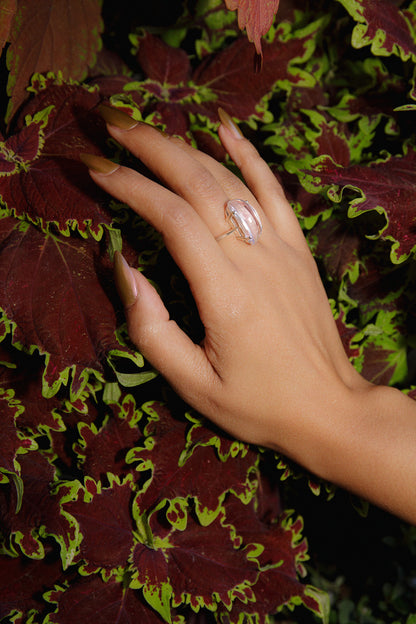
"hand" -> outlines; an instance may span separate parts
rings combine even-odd
[[[171,320],[161,299],[142,274],[132,269],[119,257],[116,262],[116,273],[119,290],[125,304],[128,327],[132,342],[188,403],[236,437],[281,451],[308,464],[308,453],[312,452],[311,439],[321,420],[347,399],[351,391],[367,390],[369,386],[355,371],[345,355],[317,269],[297,220],[276,178],[251,144],[244,138],[228,116],[223,111],[219,135],[224,146],[241,171],[248,186],[214,159],[194,149],[179,139],[165,136],[149,125],[135,122],[115,109],[103,108],[110,134],[145,164],[166,186],[161,186],[135,171],[100,160],[89,161],[94,180],[109,193],[126,203],[162,233],[167,248],[189,282],[205,331],[204,343],[197,345]],[[231,234],[217,243],[216,237],[229,228],[224,215],[225,203],[230,197],[248,200],[260,214],[263,231],[256,245],[248,245]]]
[[[93,179],[108,192],[129,205],[163,234],[166,246],[188,280],[206,332],[202,344],[197,345],[171,320],[158,294],[141,273],[129,267],[120,254],[116,255],[115,270],[116,282],[124,304],[130,336],[135,345],[189,404],[239,439],[276,449],[297,461],[316,474],[342,486],[411,521],[416,523],[416,498],[413,491],[416,478],[416,403],[396,389],[371,385],[355,371],[344,352],[321,280],[296,218],[272,172],[224,111],[219,133],[223,145],[244,176],[247,186],[222,165],[176,138],[167,137],[147,124],[137,123],[115,109],[102,108],[111,135],[134,154],[164,183],[164,187],[132,170],[95,156],[85,154],[82,159],[90,168]],[[228,227],[223,208],[228,199],[246,199],[258,210],[264,229],[257,243],[249,246],[233,235],[216,240]]]

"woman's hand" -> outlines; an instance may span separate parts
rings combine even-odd
[[[104,106],[103,111],[110,134],[155,173],[163,186],[132,170],[95,157],[84,157],[93,178],[104,190],[127,204],[162,233],[167,248],[189,282],[205,331],[204,341],[197,346],[171,319],[160,297],[141,273],[128,267],[120,255],[116,261],[116,279],[125,310],[131,340],[149,361],[187,402],[224,429],[240,439],[279,450],[318,474],[361,491],[359,486],[343,478],[340,453],[344,453],[343,466],[354,460],[354,453],[365,453],[359,440],[363,430],[363,419],[380,401],[373,402],[374,388],[355,371],[344,352],[320,277],[297,220],[276,178],[254,148],[241,134],[228,115],[222,111],[219,133],[223,145],[240,170],[247,185],[214,159],[192,148],[177,138],[167,137],[149,125],[134,122],[118,111]],[[217,241],[218,237],[230,228],[223,211],[228,199],[246,199],[259,213],[264,228],[257,244],[248,245],[233,234]],[[360,414],[352,426],[351,417]]]

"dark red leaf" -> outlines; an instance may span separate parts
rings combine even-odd
[[[104,208],[105,196],[90,179],[87,169],[79,160],[79,153],[84,152],[104,155],[106,151],[105,144],[107,134],[103,120],[94,111],[101,99],[97,91],[91,92],[82,86],[52,83],[38,93],[24,109],[16,127],[19,131],[7,140],[0,166],[0,171],[11,174],[0,178],[0,197],[5,205],[18,216],[28,216],[30,220],[47,230],[50,223],[55,223],[62,232],[67,233],[76,227],[82,233],[92,232],[97,239],[101,236],[103,225],[111,224],[111,216]],[[42,122],[32,123],[25,127],[26,116],[33,116],[44,110],[53,107]]]
[[[20,2],[10,35],[10,46],[7,57],[9,73],[8,93],[11,97],[8,114],[9,120],[25,98],[31,76],[36,73],[49,72],[62,72],[64,79],[82,80],[86,76],[88,67],[94,63],[96,54],[101,44],[100,33],[102,29],[101,4],[99,0],[74,0],[69,3],[64,0],[44,0],[40,2]]]
[[[20,402],[24,410],[20,415],[17,424],[18,429],[23,430],[38,431],[39,427],[58,428],[60,419],[58,409],[62,407],[61,402],[55,397],[47,399],[42,395],[42,382],[43,364],[40,358],[36,358],[35,353],[30,356],[14,349],[9,353],[0,344],[0,360],[9,364],[0,368],[0,387],[5,389],[10,388],[14,389],[15,396]]]
[[[180,49],[172,48],[148,35],[143,39],[139,49],[139,59],[149,79],[142,83],[146,96],[146,109],[150,112],[156,111],[159,122],[165,125],[167,132],[180,135],[189,140],[187,133],[189,129],[189,114],[206,116],[213,122],[218,122],[218,108],[222,107],[238,119],[247,119],[254,114],[261,116],[258,105],[276,83],[283,82],[294,84],[299,83],[300,77],[292,67],[308,54],[308,50],[314,35],[310,33],[300,38],[293,38],[286,41],[280,40],[277,34],[273,42],[264,45],[264,66],[262,72],[256,73],[253,63],[253,49],[246,38],[242,37],[223,50],[206,58],[190,75],[189,60]],[[137,82],[127,89],[133,96],[137,91]]]
[[[278,520],[270,524],[262,522],[258,516],[253,503],[244,506],[236,497],[230,497],[225,506],[226,518],[223,523],[230,524],[241,538],[243,546],[252,543],[259,544],[264,548],[258,558],[262,570],[252,588],[255,599],[246,603],[239,600],[234,601],[230,615],[223,611],[224,622],[239,622],[239,614],[248,613],[257,615],[256,620],[261,624],[266,624],[269,615],[275,613],[287,604],[299,604],[299,600],[307,607],[319,613],[321,609],[319,602],[306,591],[306,587],[298,580],[298,574],[305,574],[303,562],[308,559],[306,542],[301,535],[303,524],[301,517],[294,520],[287,514],[281,515]]]
[[[68,408],[67,404],[60,409],[59,413],[66,428],[64,431],[56,431],[52,429],[47,432],[51,447],[50,452],[52,456],[56,456],[60,468],[64,467],[70,472],[76,469],[76,456],[71,445],[68,444],[68,440],[76,439],[78,435],[78,426],[80,422],[89,424],[94,422],[97,419],[99,411],[102,410],[102,406],[96,403],[92,397],[87,397],[87,399],[80,398],[72,402]],[[55,397],[50,397],[47,401],[52,402]]]
[[[34,160],[39,154],[43,137],[41,135],[41,123],[34,123],[28,127],[24,127],[17,135],[13,135],[6,140],[1,158],[1,171],[8,174],[6,162],[13,164],[14,168],[18,167],[20,163]]]
[[[336,324],[344,349],[349,359],[356,358],[360,354],[360,350],[358,346],[352,347],[351,344],[352,341],[356,336],[359,330],[351,324],[347,324],[344,311],[341,311],[336,320]]]
[[[59,582],[62,575],[62,568],[59,558],[51,557],[39,560],[33,560],[22,557],[12,558],[0,554],[0,620],[13,613],[20,613],[26,616],[31,609],[42,610],[44,603],[41,598],[43,592],[52,587],[55,583]]]
[[[50,109],[42,120],[46,144],[44,150],[47,156],[59,157],[63,156],[74,159],[78,157],[81,148],[92,149],[95,145],[104,148],[106,143],[105,124],[95,110],[102,99],[97,89],[83,85],[67,83],[59,79],[37,76],[32,81],[32,88],[35,93],[34,97],[26,103],[15,123],[16,130],[24,128],[26,124],[26,118],[29,114],[31,118],[50,107]]]
[[[309,237],[310,241],[313,246],[314,255],[322,261],[328,276],[338,282],[348,273],[353,272],[357,267],[359,260],[359,255],[360,239],[358,235],[351,225],[343,220],[333,218],[326,221],[320,221],[313,229]]]
[[[391,383],[403,383],[407,372],[406,337],[407,332],[404,323],[404,313],[408,307],[408,301],[405,291],[407,268],[403,265],[398,267],[384,266],[374,257],[360,263],[360,275],[348,286],[347,293],[350,301],[355,302],[360,315],[359,320],[363,328],[363,333],[357,335],[355,341],[358,340],[359,354],[355,355],[354,363],[356,367],[364,377],[373,383],[387,385]],[[366,324],[373,324],[372,328],[367,332]]]
[[[343,166],[348,166],[350,163],[351,150],[346,138],[339,134],[338,126],[341,124],[323,122],[320,126],[321,134],[316,137],[315,141],[317,145],[316,151],[317,155],[325,154],[331,157],[334,162]]]
[[[247,550],[236,549],[228,529],[223,526],[219,518],[204,528],[189,515],[185,531],[172,529],[168,535],[158,529],[158,525],[152,515],[151,527],[154,538],[161,533],[162,540],[159,547],[149,547],[144,544],[136,544],[133,554],[133,562],[137,571],[136,575],[138,582],[146,586],[149,590],[158,591],[167,583],[171,585],[173,605],[179,605],[187,596],[192,607],[215,605],[216,595],[226,606],[231,604],[236,592],[243,596],[251,595],[247,584],[252,584],[256,580],[258,572],[257,563],[247,557]]]
[[[259,483],[255,498],[256,502],[256,513],[259,520],[267,525],[274,523],[279,518],[283,511],[283,504],[280,493],[280,477],[277,471],[273,468],[269,470],[274,464],[273,458],[270,462],[270,456],[266,453],[262,453],[258,476]]]
[[[81,465],[84,473],[96,480],[103,479],[108,471],[120,477],[135,471],[126,465],[125,458],[126,454],[138,441],[141,435],[140,431],[126,420],[114,416],[109,418],[105,425],[97,432],[93,426],[81,425],[79,431],[82,441],[74,449],[82,459]]]
[[[50,596],[50,600],[57,603],[58,607],[57,612],[50,615],[48,621],[52,624],[73,624],[77,622],[92,622],[96,624],[161,624],[165,621],[141,599],[139,593],[130,589],[125,589],[122,584],[113,580],[104,583],[99,576],[94,575],[85,578],[81,577],[67,589],[63,591],[56,591]]]
[[[200,426],[195,427],[196,431],[189,440],[188,456],[183,457],[187,441],[187,432],[190,422],[173,419],[168,410],[158,408],[159,419],[151,421],[144,432],[155,441],[150,451],[146,448],[133,450],[128,461],[137,462],[139,470],[152,470],[152,479],[136,502],[141,510],[151,509],[165,499],[195,497],[198,513],[202,515],[216,512],[226,492],[232,490],[237,495],[246,495],[250,489],[250,474],[256,465],[258,455],[252,451],[242,452],[226,461],[220,460],[215,449],[216,442],[221,447],[222,436]],[[229,449],[236,441],[225,439],[223,445]],[[204,436],[205,446],[198,442],[198,435]],[[200,479],[200,473],[204,473],[204,480]],[[220,469],[221,479],[216,478]]]
[[[408,82],[401,77],[394,75],[386,69],[385,65],[380,62],[380,66],[373,64],[371,66],[371,72],[368,83],[369,89],[363,93],[355,94],[350,93],[344,97],[342,103],[337,107],[339,111],[345,112],[350,118],[359,117],[366,117],[371,121],[383,114],[393,118],[395,117],[394,109],[402,104],[408,90]]]
[[[119,344],[114,334],[117,324],[115,312],[102,284],[111,279],[111,268],[107,254],[98,243],[90,239],[86,241],[78,240],[76,246],[71,239],[41,233],[34,227],[12,218],[2,218],[0,222],[0,305],[10,321],[16,324],[14,331],[14,342],[31,350],[35,347],[46,356],[46,369],[44,375],[48,396],[54,395],[62,383],[66,383],[68,374],[72,372],[72,393],[74,397],[79,394],[92,371],[98,374],[102,373],[104,358],[114,349],[127,354],[127,349]],[[101,312],[97,319],[97,308]]]
[[[205,131],[193,130],[192,134],[196,142],[199,149],[204,152],[207,153],[220,162],[224,162],[226,159],[226,152],[224,148],[214,137],[211,133]]]
[[[23,498],[21,508],[16,514],[17,494],[15,488],[10,487],[9,491],[4,487],[0,489],[0,507],[4,530],[9,534],[14,534],[14,543],[18,543],[25,554],[29,556],[39,556],[44,549],[39,540],[39,530],[41,526],[44,534],[50,535],[68,550],[75,536],[73,528],[68,520],[60,512],[59,497],[51,494],[51,485],[54,480],[54,467],[39,453],[32,453],[24,456],[20,459],[21,467],[21,475],[24,485]],[[62,496],[65,489],[61,489]]]
[[[23,407],[16,402],[14,398],[14,394],[12,390],[0,391],[1,434],[0,457],[0,472],[4,471],[12,473],[16,472],[17,467],[15,462],[19,451],[24,449],[28,444],[28,441],[23,441],[18,434],[18,430],[16,426],[16,420],[21,412],[23,411]]]
[[[167,87],[173,84],[176,88],[182,83],[188,82],[190,78],[191,68],[190,62],[187,54],[184,50],[167,45],[163,40],[147,32],[140,40],[137,59],[143,70],[149,79],[154,80]]]
[[[240,29],[246,29],[248,39],[255,44],[256,50],[259,55],[262,51],[261,42],[261,37],[267,33],[271,26],[279,6],[279,0],[225,0],[226,6],[231,10],[238,9],[238,24]]]
[[[324,212],[328,212],[332,207],[327,198],[320,194],[310,193],[301,185],[297,176],[286,171],[277,171],[273,164],[271,167],[282,186],[289,202],[297,206],[300,212],[300,216],[305,218],[314,217]]]
[[[17,0],[3,0],[3,1],[0,7],[0,55],[2,51],[5,44],[8,40],[11,26],[13,19],[17,9]]]
[[[341,0],[348,10],[349,5],[351,14],[359,23],[356,27],[353,39],[355,47],[371,44],[374,52],[385,55],[395,53],[400,48],[403,61],[410,56],[416,57],[416,45],[411,27],[405,17],[405,12],[401,11],[395,3],[388,0],[355,0],[351,3]]]
[[[197,422],[191,429],[187,435],[187,456],[194,452],[197,447],[202,446],[211,446],[216,449],[218,456],[224,461],[237,456],[241,457],[248,455],[253,464],[256,460],[256,453],[247,445],[231,437],[229,437],[223,432],[210,429],[199,422]]]
[[[85,493],[86,500],[82,500],[83,489],[79,492],[77,501],[65,503],[63,506],[66,512],[70,513],[77,521],[82,538],[80,547],[81,555],[91,567],[117,568],[119,566],[125,566],[133,545],[133,523],[131,515],[131,509],[132,489],[129,481],[121,485],[115,482],[108,488],[104,488],[98,492],[93,482],[87,480],[87,485],[93,493],[92,497]]]
[[[89,69],[89,81],[94,82],[98,78],[106,78],[110,81],[112,78],[116,81],[122,81],[123,77],[127,81],[132,72],[119,55],[114,51],[107,48],[103,48],[98,52],[95,64]],[[110,94],[119,93],[123,90],[121,89],[116,89]]]
[[[361,263],[359,273],[356,280],[349,284],[347,292],[349,297],[358,304],[360,311],[361,317],[366,323],[376,314],[381,311],[388,312],[393,312],[405,308],[406,303],[402,295],[406,282],[406,267],[395,267],[389,265],[385,266],[373,256],[364,260],[366,261]]]
[[[326,185],[336,185],[342,189],[348,187],[358,191],[361,196],[352,201],[350,211],[351,216],[357,216],[365,212],[374,210],[384,215],[386,224],[380,230],[381,237],[393,243],[391,253],[394,262],[401,262],[410,254],[416,245],[416,229],[415,225],[416,217],[416,150],[409,147],[403,157],[390,157],[384,161],[367,166],[363,165],[358,165],[342,168],[337,166],[329,159],[322,161],[319,167],[312,175]]]
[[[329,95],[323,83],[318,82],[311,87],[305,87],[299,86],[288,93],[286,110],[288,110],[292,116],[299,113],[303,110],[310,111],[319,111],[319,115],[323,115],[325,110],[329,103]]]
[[[362,376],[373,384],[388,385],[395,382],[399,374],[399,383],[403,382],[407,371],[406,364],[406,350],[404,340],[400,340],[400,333],[396,340],[390,340],[384,337],[381,341],[376,339],[367,341],[363,350],[362,362],[360,362],[360,372]],[[400,372],[404,367],[404,374]]]
[[[186,138],[190,128],[189,117],[183,105],[177,103],[163,102],[157,102],[154,107],[154,111],[156,112],[155,123],[163,124],[167,133],[172,134]]]
[[[294,61],[303,57],[306,53],[307,47],[313,36],[313,34],[304,37],[283,42],[276,37],[275,42],[264,44],[263,49],[264,62],[262,71],[257,73],[253,67],[253,53],[252,48],[245,38],[239,39],[222,51],[204,60],[193,74],[193,82],[200,87],[206,87],[212,95],[201,102],[199,109],[211,119],[216,121],[218,107],[222,107],[230,114],[242,120],[246,119],[256,112],[256,107],[261,100],[272,88],[279,81],[288,81],[295,85],[300,79],[291,70]]]
[[[284,108],[284,112],[277,126],[275,137],[271,137],[271,144],[277,144],[276,150],[286,157],[293,155],[296,161],[309,160],[315,156],[328,155],[334,162],[343,166],[348,166],[353,157],[357,158],[357,153],[363,140],[361,130],[353,134],[354,127],[350,128],[347,123],[333,118],[326,110],[329,106],[328,94],[322,85],[316,85],[312,87],[296,87],[291,90]]]
[[[91,84],[97,86],[103,99],[108,99],[117,94],[122,94],[125,85],[131,83],[131,78],[129,78],[124,75],[113,75],[107,76],[94,76],[91,80]],[[142,95],[137,90],[136,92],[131,92],[132,100],[141,108],[144,100]],[[120,106],[121,103],[117,104]]]
[[[336,163],[343,166],[347,166],[350,164],[352,149],[353,138],[347,124],[333,119],[323,111],[314,116],[312,120],[313,124],[312,145],[312,149],[317,156],[323,155],[327,155]],[[325,105],[325,100],[321,89],[313,88],[315,89],[302,89],[294,91],[298,96],[295,106],[292,101],[292,118],[291,123],[297,126],[301,136],[305,131],[305,126],[303,116],[305,107],[312,111],[316,107],[323,108]]]
[[[268,624],[271,615],[279,611],[285,606],[295,606],[301,603],[307,608],[321,616],[323,610],[317,598],[313,589],[309,588],[285,572],[285,570],[277,566],[263,570],[260,574],[257,582],[252,589],[255,595],[255,602],[249,601],[245,604],[236,600],[233,605],[230,612],[226,611],[221,613],[223,624],[231,624],[240,621],[244,614],[251,614],[256,616],[255,621],[261,624]]]

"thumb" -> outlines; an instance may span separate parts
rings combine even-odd
[[[131,268],[120,252],[116,252],[114,259],[114,275],[117,288],[124,307],[130,339],[147,360],[161,373],[178,393],[191,405],[200,411],[207,402],[210,390],[219,383],[219,379],[212,367],[203,348],[195,344],[178,326],[175,321],[170,320],[168,311],[156,290],[140,272]]]

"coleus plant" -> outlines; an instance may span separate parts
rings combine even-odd
[[[134,2],[124,23],[135,22],[138,28],[117,28],[120,18],[116,3],[103,1],[5,0],[0,5],[0,39],[8,78],[0,156],[0,384],[0,512],[1,516],[0,621],[65,624],[90,618],[95,622],[172,622],[271,623],[275,614],[301,604],[324,620],[328,611],[326,595],[303,579],[308,554],[301,517],[284,509],[281,499],[288,478],[301,476],[301,470],[282,458],[232,439],[184,405],[129,344],[112,278],[112,256],[116,248],[158,285],[172,314],[193,337],[201,337],[199,319],[183,277],[166,254],[160,236],[129,210],[95,188],[79,159],[80,152],[96,153],[135,167],[142,166],[108,138],[96,107],[103,101],[180,137],[230,165],[217,137],[219,105],[234,115],[281,179],[318,261],[344,346],[356,368],[373,383],[395,384],[413,396],[411,360],[415,344],[414,255],[416,244],[415,145],[411,122],[415,113],[416,1],[342,0],[264,2],[221,0],[175,3],[175,23],[147,29]],[[120,38],[129,35],[129,51],[120,56]],[[312,477],[305,480],[316,493],[322,487]]]

